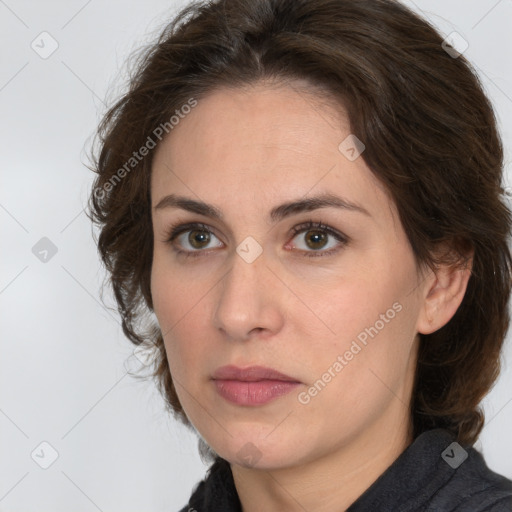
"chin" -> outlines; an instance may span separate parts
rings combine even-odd
[[[293,466],[301,462],[307,456],[304,452],[304,442],[294,442],[292,437],[283,429],[282,434],[277,436],[277,432],[267,431],[261,435],[261,428],[247,428],[236,432],[233,428],[229,430],[233,437],[225,435],[222,440],[214,440],[212,446],[216,453],[229,462],[243,467],[264,470],[270,470]],[[272,432],[269,436],[268,432]]]

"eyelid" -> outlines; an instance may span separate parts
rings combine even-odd
[[[348,242],[348,237],[329,225],[322,222],[312,221],[314,220],[309,220],[300,224],[293,226],[290,231],[290,235],[296,236],[298,234],[305,232],[309,230],[315,230],[324,231],[331,235],[339,241],[344,242]]]
[[[184,232],[188,231],[197,230],[203,230],[215,234],[214,229],[207,225],[203,223],[199,222],[190,222],[182,223],[178,222],[170,226],[166,232],[165,241],[171,242],[178,236]]]

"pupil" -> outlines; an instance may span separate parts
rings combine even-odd
[[[309,231],[310,235],[310,236],[306,237],[306,242],[309,247],[313,249],[318,249],[324,246],[325,244],[326,238],[326,234],[320,231]]]
[[[202,249],[203,245],[208,245],[210,240],[210,236],[208,232],[199,230],[195,230],[190,232],[189,237],[189,241],[193,247]]]

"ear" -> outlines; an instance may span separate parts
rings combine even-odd
[[[416,328],[417,332],[424,334],[429,334],[436,331],[448,323],[454,315],[462,302],[466,291],[471,272],[473,260],[473,250],[470,255],[462,260],[459,257],[458,261],[451,263],[444,263],[438,266],[428,277],[425,281],[423,301]]]

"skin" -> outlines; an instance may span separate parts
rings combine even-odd
[[[361,495],[412,441],[409,409],[419,337],[438,329],[449,321],[462,301],[471,271],[442,266],[435,272],[418,267],[392,200],[361,157],[351,162],[337,147],[351,132],[344,110],[309,93],[301,84],[275,85],[260,83],[249,87],[217,90],[203,98],[158,147],[153,160],[151,187],[154,242],[151,288],[155,313],[163,333],[170,369],[182,407],[197,431],[217,453],[230,462],[244,512],[312,510],[323,512],[344,510]],[[291,393],[254,408],[230,403],[218,394],[210,376],[218,367],[229,364],[242,367],[261,364],[296,378],[301,384]],[[268,212],[276,206],[327,192],[365,208],[367,212],[331,207],[299,212],[272,223]],[[395,304],[401,308],[353,358],[336,373],[331,367],[363,330],[372,326]],[[221,220],[175,207],[155,208],[168,193],[212,204],[222,212]],[[183,233],[172,243],[166,240],[171,224],[201,222],[211,230],[210,239],[193,238],[194,232]],[[256,240],[263,252],[250,264],[235,250],[249,235]],[[346,237],[347,243],[339,242],[331,235],[312,227],[294,235],[290,230],[310,220],[326,224]],[[297,398],[306,393],[331,368],[331,379],[307,404]],[[248,450],[253,456],[251,462],[241,460],[239,450]],[[188,258],[176,253],[176,248],[197,253]],[[335,252],[318,257],[333,248]]]

